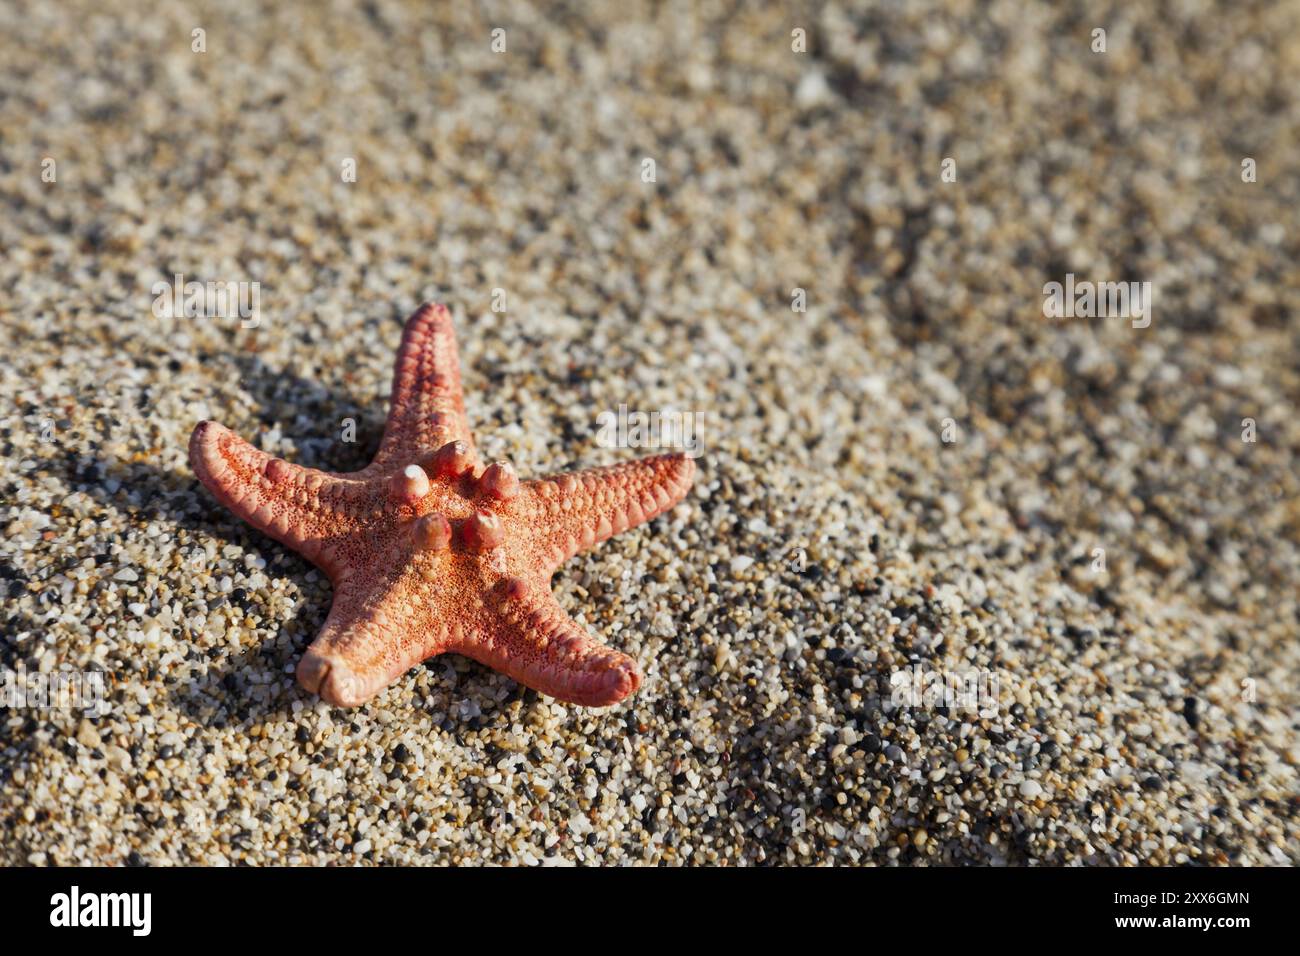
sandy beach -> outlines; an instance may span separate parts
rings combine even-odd
[[[94,706],[51,706],[10,692],[0,709],[0,864],[1271,865],[1300,863],[1300,267],[1300,8],[1293,4],[946,3],[477,5],[400,3],[153,5],[0,2],[0,452],[0,669],[10,690],[71,682]],[[561,566],[553,592],[590,633],[640,663],[638,693],[607,710],[559,704],[461,656],[431,658],[359,709],[332,708],[296,684],[293,669],[330,611],[331,584],[304,558],[237,520],[194,478],[185,448],[196,423],[213,418],[273,456],[333,472],[363,468],[379,444],[402,321],[423,301],[444,302],[455,317],[468,417],[485,459],[507,458],[527,477],[654,453],[601,438],[603,412],[691,413],[702,453],[685,502]],[[224,306],[186,315],[186,284],[215,289]]]

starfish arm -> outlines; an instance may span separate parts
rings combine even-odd
[[[524,685],[559,700],[592,707],[609,706],[636,691],[641,681],[640,669],[632,658],[596,641],[559,605],[545,582],[534,581],[526,586],[521,579],[514,579],[517,588],[503,603],[491,629],[472,634],[448,648],[502,672]]]
[[[414,463],[449,442],[463,441],[473,456],[474,444],[465,413],[457,348],[451,315],[445,306],[425,303],[407,320],[395,364],[389,414],[383,439],[371,468],[379,470]]]
[[[286,462],[262,452],[225,427],[213,421],[202,421],[193,431],[189,445],[190,464],[200,480],[224,506],[252,526],[301,553],[330,572],[329,541],[352,533],[372,509],[373,491],[364,484]]]
[[[336,586],[335,597],[324,626],[301,659],[296,672],[299,684],[335,706],[354,707],[363,704],[421,661],[441,652],[462,638],[459,625],[447,625],[436,618],[436,609],[424,602],[415,602],[393,577],[379,587],[367,583],[366,575],[344,576]]]
[[[616,534],[649,520],[669,510],[684,499],[692,483],[695,468],[693,460],[679,452],[640,459],[612,466],[553,476],[528,482],[524,486],[519,508],[534,549],[554,567],[578,553]]]

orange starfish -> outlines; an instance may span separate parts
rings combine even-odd
[[[192,433],[188,455],[198,477],[223,505],[258,529],[304,555],[326,573],[334,586],[333,605],[322,630],[296,667],[299,683],[334,705],[355,706],[365,702],[419,662],[447,651],[466,655],[552,697],[592,707],[613,704],[636,690],[642,677],[634,660],[593,640],[555,601],[549,582],[557,566],[580,551],[669,510],[683,499],[691,484],[695,464],[681,452],[521,483],[510,463],[481,464],[465,416],[453,325],[445,306],[425,304],[408,319],[396,359],[390,411],[382,443],[372,463],[357,473],[335,474],[297,466],[259,451],[216,422],[202,421]]]

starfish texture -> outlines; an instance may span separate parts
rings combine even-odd
[[[522,482],[508,462],[481,463],[466,421],[452,320],[444,306],[425,304],[408,319],[396,359],[390,411],[381,445],[371,465],[353,474],[328,473],[295,465],[261,452],[215,421],[204,421],[195,428],[188,447],[192,468],[217,500],[248,523],[305,556],[327,574],[335,589],[332,607],[321,632],[296,667],[299,683],[334,705],[360,706],[422,660],[448,651],[468,656],[554,698],[593,707],[613,704],[638,689],[641,678],[636,661],[593,640],[559,605],[549,589],[554,569],[576,553],[671,509],[685,497],[693,480],[694,462],[680,452]]]

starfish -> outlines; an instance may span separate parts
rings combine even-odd
[[[295,465],[260,451],[214,420],[198,423],[188,444],[191,467],[218,501],[249,524],[303,555],[326,573],[334,589],[333,604],[321,632],[301,658],[296,671],[299,684],[335,706],[360,706],[426,658],[449,652],[467,656],[555,699],[593,707],[614,704],[639,688],[641,674],[635,660],[596,641],[564,611],[550,591],[550,578],[561,563],[583,550],[668,511],[684,499],[692,483],[694,461],[680,452],[522,482],[509,462],[482,463],[465,415],[452,317],[444,306],[425,304],[407,320],[396,358],[389,416],[379,450],[370,465],[355,473],[330,473]]]

